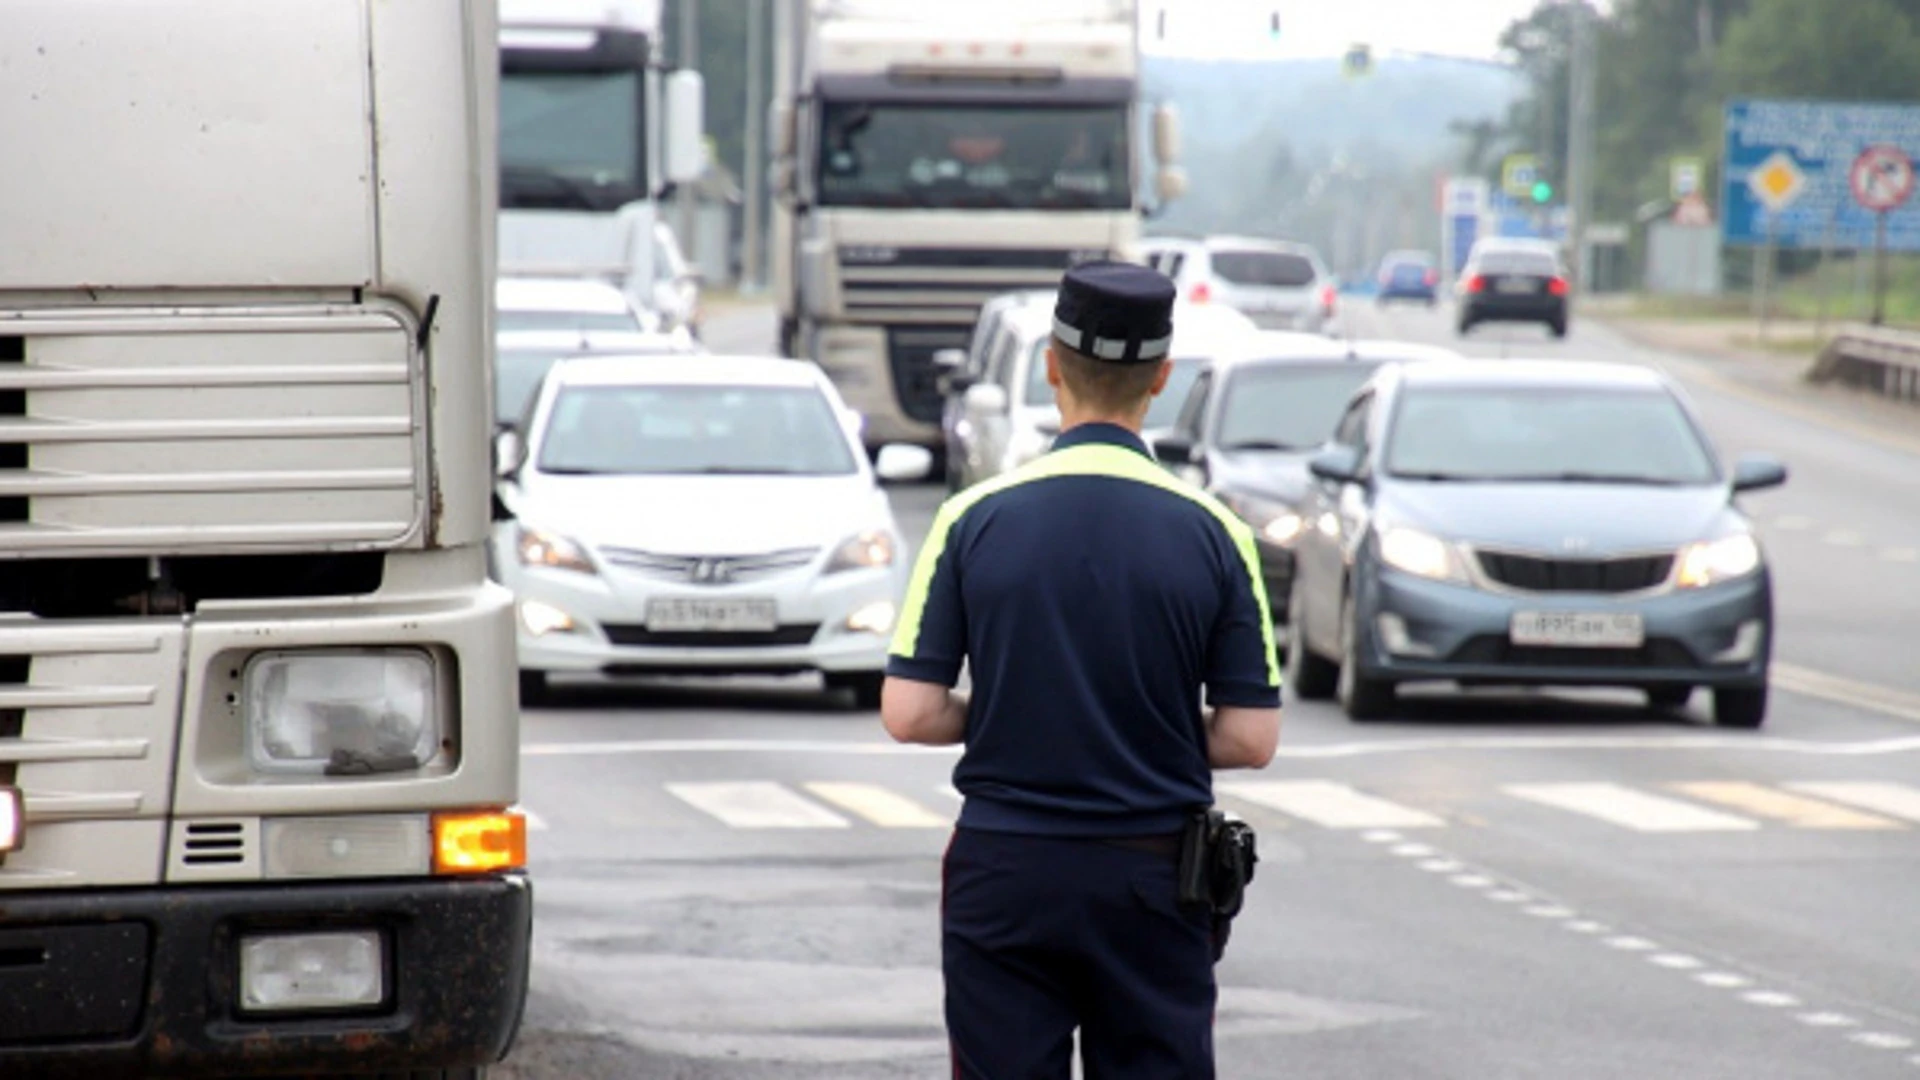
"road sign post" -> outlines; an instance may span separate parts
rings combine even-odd
[[[1849,172],[1850,187],[1855,200],[1864,208],[1875,213],[1875,288],[1871,321],[1873,325],[1883,325],[1888,285],[1888,216],[1911,198],[1915,184],[1914,164],[1908,154],[1899,147],[1889,144],[1876,144],[1866,148],[1855,160]]]

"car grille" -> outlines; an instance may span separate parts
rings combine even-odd
[[[1514,645],[1505,636],[1481,635],[1471,638],[1448,657],[1451,663],[1520,667],[1594,668],[1617,669],[1694,667],[1699,663],[1685,646],[1671,639],[1651,638],[1638,648],[1580,648]]]
[[[1647,555],[1605,559],[1575,559],[1549,558],[1479,550],[1477,557],[1483,572],[1493,581],[1510,588],[1532,592],[1628,593],[1654,588],[1668,581],[1675,559],[1673,554]]]
[[[600,549],[601,556],[611,564],[649,577],[672,582],[716,586],[744,583],[767,579],[810,565],[819,553],[819,548],[797,548],[756,555],[701,556],[664,554],[624,548],[610,547]]]
[[[819,630],[820,623],[782,625],[770,631],[653,631],[641,624],[604,624],[603,630],[614,645],[697,648],[734,648],[807,645],[811,642]]]
[[[944,398],[939,385],[940,371],[932,361],[935,353],[948,348],[966,349],[972,332],[967,328],[916,327],[891,329],[887,334],[889,363],[896,399],[902,412],[912,419],[925,423],[937,423],[941,420]]]

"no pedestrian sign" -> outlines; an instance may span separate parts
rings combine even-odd
[[[1913,194],[1915,183],[1914,165],[1910,157],[1899,147],[1882,144],[1868,147],[1855,161],[1850,172],[1850,184],[1855,200],[1864,208],[1878,212],[1889,212],[1903,205]]]

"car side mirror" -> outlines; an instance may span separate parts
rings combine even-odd
[[[1196,446],[1193,441],[1181,435],[1173,433],[1154,435],[1150,445],[1156,459],[1163,465],[1174,467],[1194,464],[1198,455]]]
[[[950,373],[960,371],[966,367],[968,355],[966,350],[955,348],[943,348],[935,352],[932,356],[932,362],[935,367],[945,372]]]
[[[1005,389],[993,383],[977,383],[966,390],[964,399],[966,407],[970,410],[981,415],[1003,415],[1008,411],[1009,399]]]
[[[494,470],[497,478],[503,480],[513,480],[525,462],[526,450],[525,443],[517,429],[507,428],[496,432],[494,439]]]
[[[1773,488],[1783,485],[1788,480],[1788,470],[1784,464],[1773,458],[1763,455],[1747,455],[1736,461],[1732,479],[1732,490],[1737,493]]]
[[[877,477],[884,482],[914,482],[926,479],[933,472],[934,460],[932,452],[925,447],[903,444],[888,444],[882,446],[876,456],[874,470]]]
[[[1350,483],[1359,480],[1359,454],[1356,449],[1344,446],[1330,446],[1316,453],[1308,462],[1309,471],[1316,477],[1325,480],[1343,483]]]

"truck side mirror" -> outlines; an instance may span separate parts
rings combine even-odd
[[[1185,169],[1177,165],[1162,165],[1156,175],[1156,194],[1158,202],[1162,205],[1175,201],[1182,197],[1188,191],[1188,175]]]
[[[1163,167],[1173,165],[1180,156],[1180,123],[1177,109],[1169,104],[1160,104],[1154,111],[1152,128],[1153,150],[1156,162]]]
[[[797,114],[790,104],[783,102],[775,102],[769,106],[768,132],[770,156],[776,160],[793,157],[798,137],[795,128]]]
[[[666,78],[666,123],[665,174],[668,181],[675,184],[691,182],[701,176],[706,166],[706,152],[704,122],[704,78],[698,71],[679,70]]]

